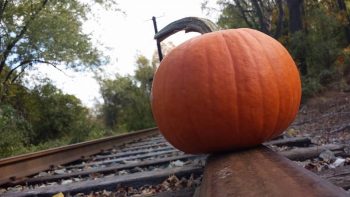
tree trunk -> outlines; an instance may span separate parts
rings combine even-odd
[[[269,31],[267,27],[267,22],[266,24],[265,18],[263,14],[260,6],[257,0],[251,0],[252,3],[257,14],[260,26],[260,30],[265,33],[268,34],[269,34]]]
[[[292,34],[297,33],[295,32],[303,31],[302,14],[303,10],[304,2],[303,0],[287,0],[287,4],[289,12],[289,32]],[[295,57],[297,59],[298,63],[298,67],[302,75],[307,75],[308,73],[305,55],[306,50],[304,46],[302,44],[302,48]]]
[[[278,39],[282,34],[283,26],[283,21],[284,15],[283,4],[282,0],[276,0],[276,1],[278,8],[278,17],[277,21],[276,30],[274,37],[274,38]]]
[[[338,6],[340,11],[344,13],[348,22],[348,24],[344,27],[345,31],[346,38],[347,40],[347,44],[350,44],[350,19],[349,15],[347,11],[346,5],[344,0],[337,0]]]
[[[289,11],[289,29],[291,33],[294,33],[303,29],[302,22],[302,12],[303,0],[287,0],[287,3]]]

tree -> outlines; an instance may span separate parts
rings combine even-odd
[[[304,38],[307,43],[303,53],[298,56],[304,56],[307,63],[308,70],[311,75],[316,73],[318,74],[324,70],[330,70],[336,59],[342,47],[346,46],[346,37],[342,24],[341,19],[338,14],[339,10],[338,9],[335,1],[323,0],[321,5],[319,2],[305,1],[304,8],[305,6],[304,23],[307,24],[304,28],[305,36]]]
[[[81,101],[73,95],[65,94],[60,90],[50,83],[48,83],[35,87],[31,93],[33,97],[31,111],[26,111],[29,113],[28,118],[32,124],[35,135],[32,142],[34,145],[44,141],[59,139],[66,137],[71,137],[75,135],[75,133],[86,133],[88,136],[85,125],[88,121],[88,110],[82,106]]]
[[[347,41],[347,44],[350,44],[350,17],[347,10],[346,4],[344,0],[337,0],[338,8],[339,6],[340,13],[342,16],[342,20],[344,24],[345,22],[344,29]]]
[[[1,94],[4,94],[3,86],[17,79],[17,75],[21,74],[26,70],[31,68],[38,64],[46,64],[57,68],[63,64],[66,68],[80,69],[88,67],[96,67],[108,61],[97,48],[93,46],[88,35],[82,32],[82,22],[88,18],[87,15],[92,4],[87,4],[77,0],[33,0],[29,1],[7,0],[0,0],[0,75],[1,76],[0,82]],[[110,5],[114,3],[114,0],[109,1],[105,0],[94,0],[93,2],[103,5],[107,4]],[[3,74],[5,67],[9,67],[9,71]],[[16,70],[19,70],[16,75]]]
[[[88,126],[89,118],[89,113],[87,108],[83,107],[80,100],[73,95],[65,94],[48,80],[44,80],[41,84],[36,86],[32,89],[28,89],[18,84],[16,87],[11,89],[9,99],[4,101],[11,106],[29,123],[32,130],[27,130],[27,134],[29,136],[29,143],[35,145],[52,140],[62,139],[64,138],[68,141],[77,136],[82,140],[89,135],[89,130]]]
[[[258,20],[260,25],[260,30],[265,33],[268,34],[269,34],[268,25],[266,21],[265,16],[264,16],[261,8],[263,3],[260,0],[258,3],[258,0],[251,0],[253,6],[257,16],[258,16]]]
[[[283,2],[282,0],[276,0],[276,1],[278,8],[278,17],[277,21],[276,30],[274,35],[274,39],[275,38],[277,39],[281,37],[283,30],[283,21],[284,17]]]
[[[302,76],[303,88],[303,94],[309,96],[318,92],[325,87],[335,82],[342,84],[340,76],[346,76],[350,59],[348,46],[350,41],[350,18],[348,13],[348,9],[350,2],[346,0],[317,0],[269,0],[265,1],[257,0],[221,0],[217,2],[220,6],[218,24],[223,28],[236,28],[247,27],[257,29],[275,37],[288,49],[296,63]],[[344,85],[339,85],[340,89]],[[215,10],[210,8],[206,10]]]
[[[175,47],[174,43],[170,42],[167,42],[163,41],[162,43],[161,41],[161,46],[163,57],[165,57],[170,51],[171,53],[171,50],[175,48]],[[152,57],[152,63],[151,63],[154,70],[158,67],[160,63],[159,59],[158,52],[159,51],[155,50]]]
[[[99,79],[100,85],[100,91],[104,102],[101,108],[101,113],[107,127],[116,131],[120,130],[129,131],[147,128],[151,127],[155,125],[152,114],[150,103],[151,79],[154,73],[154,68],[150,65],[150,61],[142,55],[137,58],[136,63],[137,68],[134,76],[122,76],[118,75],[113,79]]]
[[[294,34],[298,33],[296,36],[298,37],[301,37],[300,40],[304,40],[303,24],[302,15],[304,8],[304,0],[287,0],[287,3],[289,15],[289,32],[291,36],[295,36],[295,35]],[[293,51],[297,51],[294,56],[294,57],[297,61],[298,66],[300,71],[302,75],[307,75],[308,71],[306,62],[305,53],[306,52],[305,45],[303,42],[298,43],[294,43],[295,48],[299,48],[298,49]]]
[[[137,59],[136,64],[137,68],[135,72],[135,79],[140,83],[140,87],[141,91],[145,93],[145,96],[150,96],[152,84],[152,80],[154,73],[154,68],[150,65],[150,61],[144,56],[140,55]]]
[[[219,18],[218,24],[223,27],[226,28],[248,27],[251,28],[258,29],[266,34],[273,35],[274,28],[272,23],[273,15],[278,9],[276,0],[268,0],[264,1],[258,0],[222,0],[218,2],[222,9],[222,13]],[[284,12],[279,9],[279,14],[280,12],[278,23],[282,20]]]
[[[221,13],[218,21],[218,25],[224,28],[236,28],[240,27],[259,28],[255,17],[253,13],[253,7],[245,0],[234,0],[232,1],[228,0],[224,0],[218,2],[221,8]]]
[[[294,33],[303,29],[302,20],[302,13],[304,0],[287,0],[288,9],[289,13],[289,25],[290,33]]]
[[[105,134],[97,122],[92,120],[87,108],[83,107],[79,99],[72,95],[66,94],[53,85],[51,81],[47,80],[43,80],[41,84],[34,87],[33,89],[29,89],[20,84],[13,84],[13,87],[9,90],[9,94],[0,106],[0,157],[27,152],[31,150],[38,150],[52,147],[52,145],[61,145],[79,142],[94,137],[100,137]]]
[[[24,118],[20,113],[10,105],[6,104],[1,104],[0,107],[0,158],[9,156],[15,153],[21,153],[25,152],[25,146],[29,144],[30,138],[32,133],[32,129],[30,123],[26,120]]]
[[[117,126],[121,126],[125,110],[132,105],[132,100],[134,92],[136,87],[130,76],[123,77],[119,75],[115,75],[115,79],[108,79],[100,80],[100,90],[104,103],[101,110],[102,110],[103,118],[107,127],[113,129],[117,129]]]

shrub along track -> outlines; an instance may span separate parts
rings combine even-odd
[[[299,194],[307,194],[311,196],[327,195],[332,196],[346,196],[345,190],[335,186],[284,157],[299,161],[318,158],[320,154],[329,150],[337,156],[348,157],[344,146],[331,144],[320,146],[311,143],[310,139],[302,137],[289,138],[282,136],[261,146],[251,149],[237,152],[218,154],[207,159],[207,155],[193,155],[185,154],[168,144],[155,128],[120,136],[107,138],[16,157],[0,160],[0,170],[1,182],[0,196],[51,196],[62,192],[65,196],[82,196],[86,195],[103,196],[145,196],[149,195],[164,196],[225,196],[229,195],[244,196],[258,196],[264,194],[271,196],[295,196]],[[346,189],[350,188],[350,183],[339,182],[339,177],[326,170],[319,174]],[[350,169],[344,166],[339,169]],[[280,152],[278,154],[270,149]]]

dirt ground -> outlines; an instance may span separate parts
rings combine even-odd
[[[310,99],[304,104],[302,104],[299,112],[296,119],[286,131],[285,134],[293,136],[306,136],[311,138],[313,143],[318,144],[350,144],[350,92],[338,92],[330,91],[316,97]]]

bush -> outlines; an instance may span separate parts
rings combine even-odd
[[[0,108],[0,158],[22,153],[27,151],[26,147],[33,133],[31,126],[22,116],[18,114],[16,110],[10,105],[1,105]]]
[[[53,85],[48,80],[46,82],[35,87],[31,90],[19,85],[11,89],[9,96],[5,99],[0,107],[0,157],[5,157],[33,151],[36,151],[68,144],[80,142],[90,139],[94,139],[102,137],[108,134],[100,123],[95,120],[90,116],[88,111],[75,96],[64,93]]]
[[[318,77],[302,77],[302,96],[303,94],[302,100],[303,102],[307,99],[318,94],[319,93],[325,88],[320,84],[319,79]]]
[[[319,75],[319,81],[322,86],[326,86],[330,84],[335,81],[337,81],[337,78],[338,80],[340,76],[339,75],[335,70],[331,70],[325,69],[324,71],[323,69]]]

